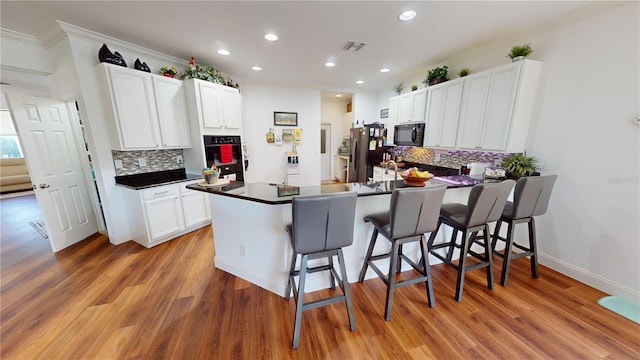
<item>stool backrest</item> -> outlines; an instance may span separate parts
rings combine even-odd
[[[513,207],[511,216],[517,219],[540,215],[544,214],[547,210],[551,193],[558,175],[548,175],[546,176],[541,176],[523,177],[518,180],[515,186]]]
[[[415,235],[419,235],[436,230],[441,207],[444,196],[446,190],[446,186],[433,186],[435,187],[417,188],[406,188],[394,190],[391,197],[390,212],[390,233],[393,239],[403,238]]]
[[[299,253],[310,253],[341,248],[352,245],[355,220],[355,212],[357,197],[356,192],[334,194],[294,197],[292,203],[292,224],[294,244],[294,252]]]
[[[485,183],[476,185],[472,188],[467,205],[467,212],[464,226],[471,227],[491,222],[497,221],[500,217],[506,204],[508,196],[515,184],[515,180],[507,180],[497,183]]]

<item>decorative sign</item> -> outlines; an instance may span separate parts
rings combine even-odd
[[[297,126],[298,123],[297,118],[297,113],[293,112],[274,112],[274,125],[277,126]]]

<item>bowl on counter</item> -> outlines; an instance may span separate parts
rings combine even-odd
[[[434,176],[433,174],[429,174],[428,176],[424,177],[410,176],[407,171],[402,171],[404,172],[400,172],[400,176],[403,178],[404,182],[407,186],[411,186],[420,187],[424,186],[426,182],[427,181],[431,180]]]

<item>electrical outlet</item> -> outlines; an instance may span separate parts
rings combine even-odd
[[[123,167],[123,165],[122,160],[114,160],[115,168],[118,169],[122,169]]]
[[[494,159],[494,166],[497,167],[501,167],[502,161],[501,159]]]
[[[138,163],[139,167],[145,167],[147,165],[146,160],[146,158],[138,158]]]
[[[176,158],[176,160],[178,164],[182,164],[183,162],[183,156],[181,155],[177,155]]]
[[[441,154],[437,153],[435,155],[435,161],[438,162],[439,162],[441,158]]]
[[[240,255],[242,256],[246,256],[246,246],[242,244],[240,246]]]

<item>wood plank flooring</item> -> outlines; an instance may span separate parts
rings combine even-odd
[[[640,325],[600,307],[595,301],[605,294],[542,266],[539,279],[531,279],[527,260],[514,261],[507,288],[496,283],[494,291],[487,290],[484,270],[468,272],[462,303],[453,300],[456,274],[453,269],[440,265],[432,266],[436,308],[427,307],[424,284],[397,289],[390,323],[383,320],[385,288],[381,280],[375,279],[351,285],[357,328],[356,332],[350,332],[344,304],[337,304],[304,312],[299,350],[290,350],[295,310],[294,301],[281,298],[213,267],[214,250],[210,228],[201,229],[151,249],[146,249],[134,243],[112,246],[104,236],[98,235],[55,254],[51,252],[48,240],[41,237],[28,223],[39,216],[32,196],[1,200],[2,226],[0,245],[1,359],[413,359],[599,359],[640,359]],[[307,300],[328,294],[327,290],[307,295]],[[498,279],[501,262],[496,256],[495,274]]]

